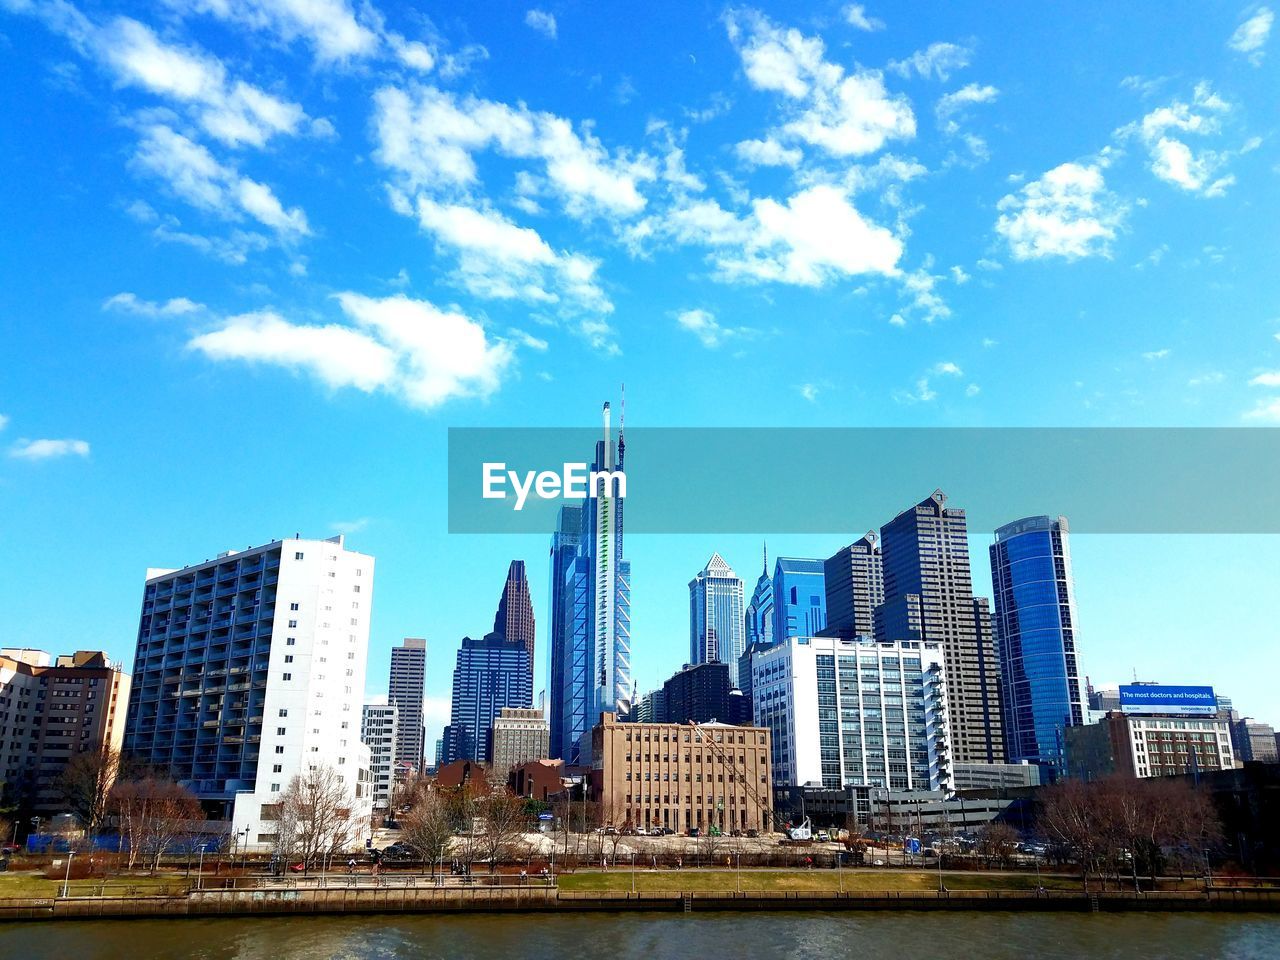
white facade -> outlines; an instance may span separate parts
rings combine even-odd
[[[368,750],[360,736],[374,576],[374,558],[345,548],[342,536],[324,540],[287,539],[244,551],[229,551],[210,561],[177,570],[148,570],[124,750],[184,781],[208,806],[221,803],[241,844],[260,849],[272,843],[276,821],[262,818],[263,808],[277,803],[292,777],[326,765],[337,771],[354,803],[352,815],[367,823],[372,805]]]
[[[862,784],[896,790],[952,790],[949,723],[940,646],[913,640],[888,643],[830,637],[792,637],[752,657],[752,682],[755,725],[771,729],[773,776],[776,786],[820,785],[831,788]]]
[[[398,728],[398,707],[394,704],[387,704],[386,697],[369,700],[364,704],[361,729],[361,740],[370,750],[370,777],[372,786],[373,806],[376,811],[389,809],[395,782],[395,756]]]

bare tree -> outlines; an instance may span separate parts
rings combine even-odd
[[[528,827],[528,819],[523,798],[514,796],[503,786],[477,799],[475,813],[482,831],[475,838],[482,857],[488,859],[490,872],[494,871],[499,862],[514,856],[515,849]]]
[[[199,801],[189,790],[172,781],[149,776],[142,779],[117,782],[111,790],[109,809],[113,811],[129,844],[127,867],[132,870],[143,856],[154,873],[164,855],[174,843],[191,832],[195,821],[203,817]]]
[[[400,816],[402,839],[425,861],[430,863],[434,875],[436,861],[442,861],[449,851],[454,836],[455,826],[448,799],[438,791],[420,791],[408,811]]]
[[[277,829],[276,852],[283,854],[282,846],[287,846],[292,856],[300,859],[306,870],[318,866],[324,869],[333,857],[350,849],[359,836],[363,825],[354,814],[354,801],[344,781],[332,767],[322,765],[294,777],[280,796]]]
[[[71,758],[58,778],[57,786],[90,839],[97,834],[109,812],[112,787],[120,774],[121,760],[120,753],[108,745],[81,752]]]
[[[978,850],[979,854],[989,861],[993,860],[1005,867],[1010,861],[1012,852],[1018,840],[1018,832],[1008,824],[993,820],[984,827],[979,837]]]

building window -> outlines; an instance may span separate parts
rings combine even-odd
[[[288,637],[286,640],[286,646],[294,646],[296,643],[296,638],[292,637]]]
[[[286,736],[286,727],[277,727],[277,736]]]
[[[287,681],[291,681],[292,677],[292,673],[287,672],[282,675],[282,680]]]
[[[275,754],[281,754],[285,753],[283,745],[277,745],[275,748]]]
[[[294,602],[290,604],[290,611],[299,611],[299,603]]]
[[[295,560],[300,560],[304,559],[304,552],[295,552]]]
[[[287,708],[281,708],[278,712],[279,717],[283,718],[288,716],[288,712]]]
[[[282,764],[274,764],[273,767],[273,773],[282,773]]]
[[[297,628],[299,622],[295,619],[288,620],[288,628]]]

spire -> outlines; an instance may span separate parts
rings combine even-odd
[[[766,577],[768,574],[767,550],[767,541],[762,541],[763,551],[763,573]]]

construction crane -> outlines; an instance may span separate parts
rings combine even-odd
[[[762,797],[753,782],[753,778],[748,775],[743,761],[739,772],[739,763],[735,758],[732,751],[728,751],[699,725],[695,723],[691,723],[695,738],[739,773],[739,780],[744,786],[749,798],[763,811],[768,820],[776,828],[780,828],[786,831],[791,839],[808,839],[808,837],[795,837],[792,833],[803,830],[808,831],[810,827],[808,819],[799,827],[791,828],[787,819],[774,811],[770,800]],[[712,728],[716,730],[734,730],[730,725]]]

